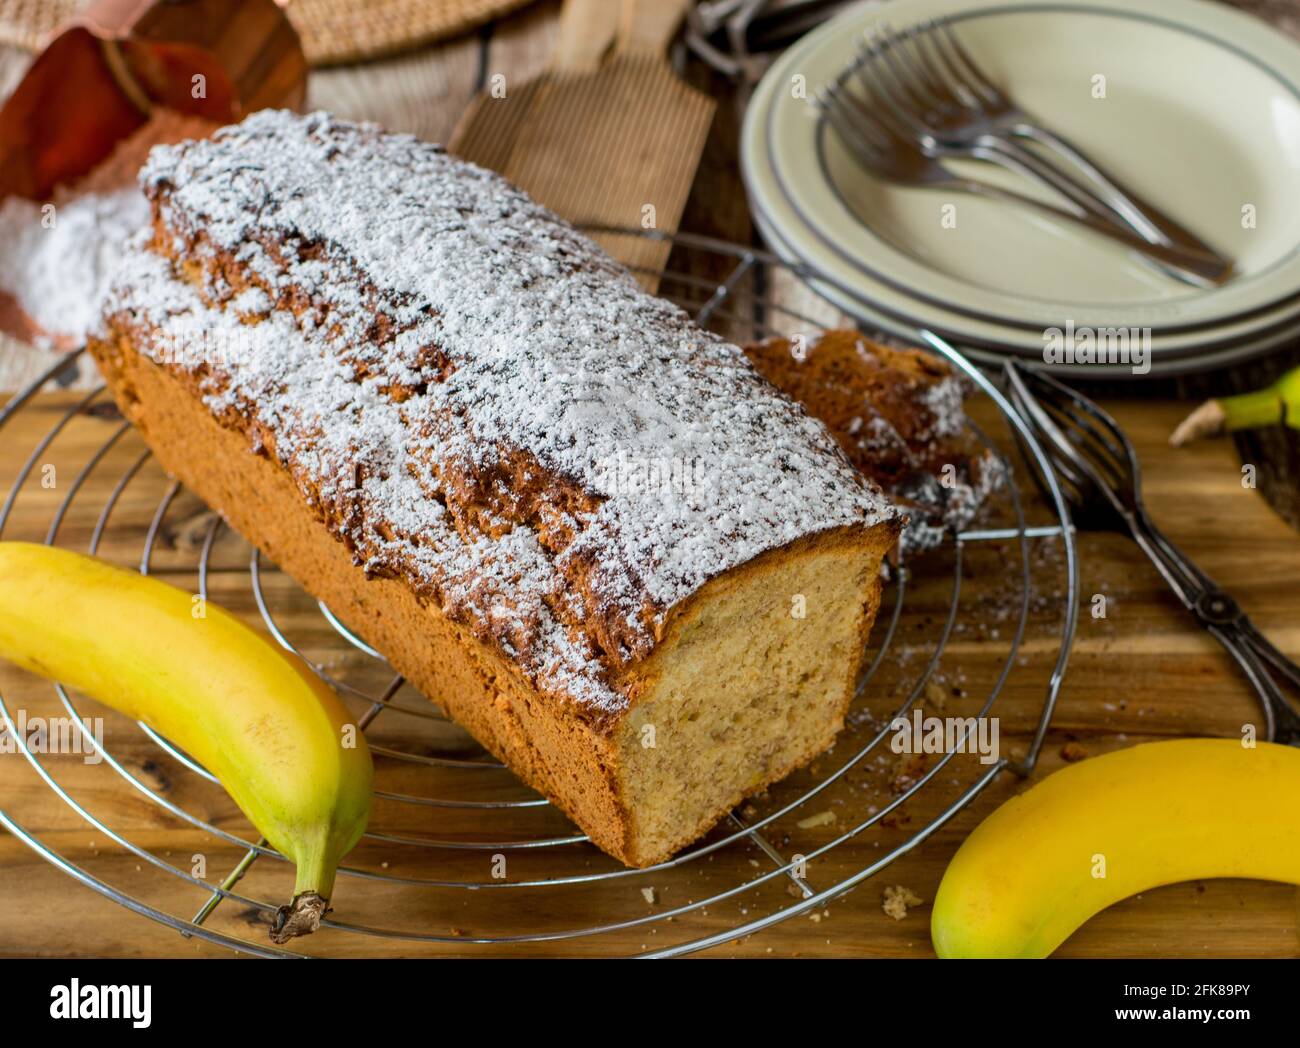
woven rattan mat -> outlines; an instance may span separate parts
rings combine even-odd
[[[308,62],[318,66],[358,61],[393,53],[438,39],[458,35],[529,3],[532,0],[290,0],[287,11],[302,40]],[[83,6],[82,0],[0,0],[0,44],[11,44],[30,50],[36,50],[57,26]]]

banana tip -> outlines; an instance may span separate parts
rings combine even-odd
[[[296,937],[310,934],[317,930],[323,917],[329,912],[328,900],[314,892],[305,892],[294,897],[291,903],[277,909],[270,935],[272,943],[283,944]]]

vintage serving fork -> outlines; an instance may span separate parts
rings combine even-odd
[[[1223,264],[1172,245],[1151,243],[1132,230],[1085,211],[1069,211],[1037,199],[949,171],[937,158],[926,156],[913,140],[893,129],[844,84],[846,73],[825,87],[815,100],[829,123],[862,166],[890,182],[921,187],[946,186],[951,189],[1034,209],[1051,217],[1077,224],[1116,240],[1153,259],[1181,279],[1201,287],[1213,287],[1225,278]],[[979,156],[984,147],[974,146],[970,155]]]
[[[982,110],[976,96],[960,88],[960,81],[944,79],[923,53],[919,25],[898,34],[886,28],[869,30],[851,70],[877,113],[902,134],[913,137],[929,156],[971,156],[978,147],[978,156],[1036,180],[1099,217],[1114,222],[1120,217],[1101,200],[1100,196],[1001,131]],[[1139,227],[1138,232],[1152,242],[1168,242],[1163,238]],[[927,43],[934,48],[934,40],[927,37]]]
[[[885,27],[870,32],[853,68],[914,134],[943,142],[952,150],[992,144],[998,148],[981,158],[996,162],[1017,161],[1009,165],[1035,178],[1090,212],[1121,221],[1152,242],[1171,244],[1227,262],[1203,240],[1106,173],[1067,140],[1032,118],[980,69],[948,22],[929,19],[900,33]],[[1089,181],[1081,183],[1021,143],[1021,138],[1045,146],[1083,173]]]
[[[1049,457],[1072,509],[1073,524],[1080,529],[1127,532],[1145,553],[1180,600],[1232,656],[1257,691],[1265,716],[1267,739],[1300,747],[1300,717],[1278,685],[1275,673],[1300,692],[1300,668],[1272,644],[1252,623],[1235,600],[1164,536],[1151,519],[1142,499],[1140,467],[1134,446],[1112,417],[1089,399],[1045,374],[1026,370],[1009,360],[1004,366],[1011,401],[1035,433]]]

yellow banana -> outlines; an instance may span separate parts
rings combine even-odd
[[[231,614],[170,585],[80,554],[36,544],[0,541],[0,655],[35,673],[62,682],[157,730],[212,772],[269,843],[297,866],[294,899],[279,910],[271,937],[279,943],[314,930],[327,909],[338,865],[364,832],[371,804],[372,762],[366,742],[340,699],[299,659],[272,644]]]
[[[933,944],[940,957],[1046,957],[1092,915],[1119,900],[1157,886],[1194,879],[1236,877],[1300,884],[1300,805],[1300,749],[1265,742],[1249,748],[1232,739],[1187,739],[1139,745],[1068,766],[1003,804],[974,831],[955,854],[936,893],[931,926]]]

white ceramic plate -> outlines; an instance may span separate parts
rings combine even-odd
[[[804,39],[776,63],[752,100],[743,138],[742,158],[755,207],[801,258],[848,281],[896,319],[918,315],[969,337],[997,343],[1016,327],[1022,349],[1041,344],[1041,330],[1068,317],[1078,324],[1152,327],[1168,351],[1194,350],[1216,326],[1215,341],[1265,332],[1300,314],[1300,211],[1289,205],[1300,182],[1300,49],[1261,23],[1225,7],[1192,0],[1131,0],[1123,6],[1102,0],[1050,3],[1022,0],[966,5],[954,16],[959,33],[982,63],[1032,109],[1094,153],[1120,176],[1238,259],[1239,277],[1210,293],[1177,283],[1145,266],[1119,245],[1020,209],[956,194],[883,185],[851,164],[834,134],[821,134],[816,111],[790,88],[801,75],[810,96],[852,58],[863,29],[883,21],[899,27],[952,10],[952,0],[896,0],[847,13]],[[957,228],[945,228],[938,218],[944,203],[957,205]],[[1255,207],[1256,226],[1242,228],[1242,207]],[[1096,75],[1106,77],[1106,98],[1092,97]],[[981,178],[1001,175],[979,164]]]
[[[906,321],[878,312],[847,287],[828,280],[813,279],[809,282],[820,295],[869,328],[890,334],[911,345],[923,345],[922,330],[931,330],[953,343],[971,358],[983,364],[996,366],[1009,357],[1033,361],[1047,370],[1077,378],[1080,370],[1074,366],[1051,367],[1043,364],[1041,343],[1028,351],[1018,352],[1001,343],[986,345],[974,344],[921,319]],[[1164,378],[1223,367],[1261,355],[1300,338],[1300,319],[1290,325],[1262,336],[1202,347],[1185,354],[1168,354],[1153,346],[1151,371],[1145,375],[1136,375],[1129,365],[1088,365],[1088,377],[1100,379]],[[760,215],[755,214],[756,222],[770,248],[781,257],[796,259],[796,255]]]
[[[789,259],[806,264],[828,277],[818,287],[826,296],[870,326],[915,342],[918,329],[927,328],[965,347],[973,356],[984,361],[1010,355],[1042,361],[1043,332],[974,321],[915,300],[901,299],[902,311],[886,311],[870,295],[877,289],[862,282],[857,271],[825,252],[817,253],[818,242],[814,238],[812,257],[798,252],[784,237],[789,228],[798,229],[798,219],[778,197],[775,203],[786,223],[782,227],[763,211],[751,191],[755,218],[772,248]],[[1217,366],[1266,352],[1300,336],[1300,317],[1293,306],[1272,311],[1250,323],[1201,330],[1195,338],[1185,335],[1175,338],[1153,335],[1152,357],[1158,363],[1154,372],[1163,375]],[[744,167],[748,185],[771,177],[762,154]],[[1096,375],[1130,376],[1133,372],[1123,367],[1107,369],[1093,365]],[[751,103],[751,113],[756,113],[762,100],[756,96]]]

